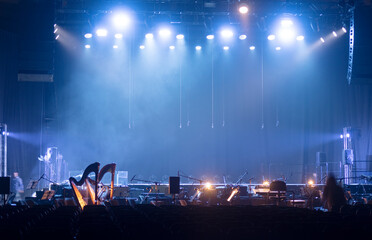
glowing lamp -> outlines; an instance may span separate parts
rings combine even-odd
[[[269,181],[264,181],[263,184],[265,186],[269,186],[270,185]]]

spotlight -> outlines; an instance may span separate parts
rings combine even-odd
[[[141,50],[145,49],[145,46],[144,45],[140,45],[139,47]]]
[[[207,35],[206,37],[209,41],[210,40],[214,39],[214,35],[210,34],[211,35]]]
[[[229,29],[225,29],[221,31],[221,36],[224,38],[229,38],[233,37],[233,31]]]
[[[146,39],[153,39],[153,34],[151,33],[147,33],[145,36]]]
[[[264,181],[263,184],[265,186],[269,186],[270,185],[269,181]]]
[[[159,34],[160,36],[165,38],[170,36],[171,35],[171,31],[169,29],[165,28],[164,29],[160,29],[159,32]]]
[[[292,26],[293,25],[293,21],[289,19],[282,19],[281,22],[281,26],[287,28]]]
[[[183,34],[179,34],[175,37],[180,40],[184,39],[184,35]]]
[[[281,46],[280,48],[279,46],[275,48],[277,51],[281,50]]]
[[[203,48],[200,46],[196,46],[195,49],[199,51]]]
[[[176,47],[172,45],[170,46],[169,47],[170,50],[174,50],[175,48]]]
[[[60,36],[59,33],[55,38],[56,41]]]
[[[118,45],[113,45],[113,48],[116,49],[118,48]]]
[[[268,40],[273,41],[271,40],[275,40],[276,36],[272,34],[268,36]]]
[[[334,30],[332,33],[334,37],[337,37],[337,34]]]
[[[113,36],[117,39],[121,39],[123,36],[121,33],[117,33]]]
[[[350,134],[348,132],[346,135],[347,138],[350,138]]]
[[[296,37],[296,40],[299,41],[303,41],[304,40],[304,36],[302,35],[300,35]]]
[[[279,37],[282,41],[287,42],[289,42],[295,39],[295,33],[293,29],[289,29],[285,28],[286,29],[281,29],[279,32]]]
[[[2,134],[4,136],[9,136],[9,132],[3,131]]]
[[[113,23],[115,27],[119,28],[123,28],[127,27],[130,23],[131,21],[130,17],[126,14],[122,13],[116,13],[112,18]]]
[[[323,44],[325,41],[323,37],[321,37],[320,40]]]
[[[58,28],[55,28],[54,31],[55,34],[58,30]]]
[[[212,187],[211,183],[210,182],[206,182],[205,187],[207,189],[211,189]]]
[[[225,50],[229,50],[229,46],[224,46],[223,49]]]
[[[92,37],[93,35],[91,33],[87,33],[83,36],[87,39],[93,38]]]
[[[309,185],[312,187],[314,185],[314,181],[310,179],[308,182],[308,186]]]
[[[244,34],[243,34],[239,36],[240,41],[241,40],[244,40],[248,37]]]
[[[247,5],[243,3],[243,4],[240,5],[238,9],[241,14],[247,14],[249,10],[249,9]]]
[[[91,47],[91,45],[87,44],[85,46],[86,49],[90,49]]]
[[[344,135],[342,134],[340,134],[340,139],[343,139],[344,137]]]
[[[250,46],[249,49],[253,51],[254,49],[255,51],[255,46]]]
[[[348,30],[344,27],[342,27],[342,30],[345,34],[347,31]]]
[[[105,29],[97,29],[96,34],[98,35],[96,36],[102,37],[106,37],[107,35],[107,30]]]

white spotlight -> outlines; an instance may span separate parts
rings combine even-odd
[[[119,28],[123,28],[127,27],[130,23],[131,21],[130,17],[126,14],[122,13],[116,13],[112,18],[113,23],[115,27]]]
[[[268,40],[273,41],[271,40],[275,40],[276,36],[272,34],[271,33],[268,37]]]
[[[91,45],[87,44],[85,46],[86,49],[90,49],[91,47]]]
[[[244,34],[243,34],[239,36],[240,41],[241,40],[244,40],[248,37]]]
[[[223,49],[225,50],[229,50],[229,46],[224,46]]]
[[[250,46],[249,49],[253,51],[254,49],[255,51],[255,46]]]
[[[56,41],[60,36],[59,33],[55,38]]]
[[[277,51],[281,50],[281,46],[280,48],[279,46],[275,48]]]
[[[145,46],[144,45],[140,45],[139,47],[141,50],[145,49]]]
[[[58,28],[55,28],[54,31],[55,34],[58,30]]]
[[[200,46],[196,46],[195,49],[199,51],[203,48]]]
[[[337,37],[337,34],[334,30],[332,33],[334,37]]]
[[[229,29],[225,29],[221,31],[221,36],[224,38],[229,38],[233,37],[233,31]]]
[[[88,39],[91,38],[92,38],[93,35],[91,33],[87,33],[83,36]]]
[[[295,34],[294,30],[289,28],[290,29],[286,28],[285,29],[281,29],[279,33],[279,36],[280,40],[284,41],[285,42],[290,42],[295,39]]]
[[[176,47],[172,45],[170,46],[169,47],[170,50],[174,50],[175,48]]]
[[[346,136],[348,138],[350,138],[350,133],[347,133]]]
[[[160,29],[159,32],[159,34],[160,36],[165,38],[170,36],[171,35],[171,31],[169,29],[165,28],[164,29]]]
[[[345,34],[347,31],[345,27],[342,27],[342,30]]]
[[[241,14],[247,14],[249,10],[248,6],[246,4],[242,4],[238,7],[240,8],[238,9]]]
[[[323,44],[325,41],[323,37],[321,37],[320,40]]]
[[[291,27],[293,25],[293,21],[289,19],[282,19],[281,22],[281,26],[287,28],[287,27]]]
[[[340,134],[340,139],[343,139],[344,137],[344,135],[342,134]]]
[[[116,49],[118,48],[118,45],[113,45],[113,48]]]
[[[103,29],[97,29],[96,34],[98,35],[96,36],[102,37],[106,37],[108,32],[106,31],[108,30],[101,28]]]
[[[151,33],[147,33],[145,36],[146,39],[153,39],[153,34]]]
[[[296,40],[299,41],[303,41],[304,40],[304,36],[302,35],[300,35],[296,37]]]
[[[184,35],[183,34],[179,34],[175,37],[180,40],[184,39]]]
[[[113,36],[117,39],[121,39],[123,36],[121,33],[117,33]]]
[[[211,35],[207,35],[206,37],[209,41],[210,40],[214,39],[214,35],[210,34]]]

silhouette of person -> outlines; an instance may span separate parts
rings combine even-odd
[[[19,177],[18,172],[14,172],[13,174],[12,185],[12,191],[15,195],[15,197],[13,201],[17,201],[21,200],[21,194],[24,193],[24,187],[22,179]]]
[[[323,197],[324,207],[330,211],[335,212],[339,212],[340,208],[344,205],[346,204],[346,200],[343,188],[337,184],[335,177],[331,174],[327,179],[325,187],[324,186]]]

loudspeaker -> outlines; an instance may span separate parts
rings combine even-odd
[[[0,177],[0,194],[10,194],[10,177]]]
[[[316,152],[316,166],[319,166],[317,167],[325,165],[327,161],[326,160],[326,153],[322,152]]]
[[[180,190],[180,177],[169,177],[169,194],[179,194]]]

